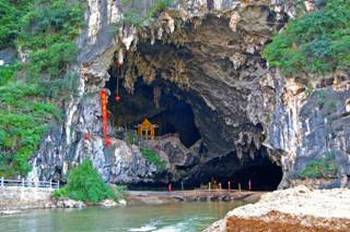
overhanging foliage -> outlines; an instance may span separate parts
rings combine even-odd
[[[264,56],[272,67],[280,68],[285,75],[291,75],[301,73],[325,73],[333,71],[337,69],[350,69],[350,1],[346,0],[328,0],[326,6],[321,10],[307,14],[290,22],[284,30],[275,36],[270,44],[268,44],[263,53]]]

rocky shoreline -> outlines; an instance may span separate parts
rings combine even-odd
[[[237,191],[217,190],[208,191],[206,190],[191,190],[187,191],[162,192],[138,191],[129,191],[127,199],[129,205],[137,205],[142,204],[146,205],[163,204],[173,203],[180,202],[196,202],[219,201],[241,201],[251,203],[258,201],[263,193],[264,192],[241,192]]]
[[[171,192],[151,191],[128,191],[124,194],[126,199],[120,200],[117,202],[111,199],[107,199],[94,206],[103,207],[115,207],[129,205],[153,205],[166,204],[180,202],[196,202],[219,201],[240,201],[248,203],[252,203],[258,201],[263,193],[264,192],[246,192],[222,190],[191,190],[187,191],[175,191]],[[13,187],[0,188],[0,216],[3,216],[21,213],[28,210],[39,209],[70,208],[83,208],[91,206],[83,202],[70,199],[61,199],[57,200],[52,198],[52,190],[48,189],[29,188]]]
[[[341,232],[350,231],[350,189],[313,190],[303,186],[298,186],[290,189],[275,191],[271,193],[264,194],[258,202],[254,204],[249,204],[235,209],[229,212],[224,219],[216,222],[203,232],[213,232],[272,231],[281,231],[285,232],[304,231],[319,232],[323,231],[336,232]]]
[[[27,187],[0,187],[0,216],[12,215],[21,213],[25,211],[37,209],[43,209],[66,208],[84,208],[90,206],[90,205],[83,202],[70,199],[66,198],[58,199],[54,199],[52,196],[54,189],[45,188]],[[122,199],[117,202],[111,199],[106,199],[96,205],[102,207],[111,207],[122,206],[126,205],[126,201]]]

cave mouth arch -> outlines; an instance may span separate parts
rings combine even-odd
[[[201,144],[198,148],[199,156],[206,156],[207,148],[203,146],[203,139],[198,128],[197,128],[191,100],[195,97],[192,93],[183,90],[171,82],[158,78],[150,84],[145,83],[141,75],[134,84],[134,91],[131,95],[123,86],[124,79],[120,79],[119,88],[120,102],[115,101],[118,74],[111,69],[109,70],[110,78],[106,83],[105,87],[109,89],[111,93],[108,108],[111,112],[112,125],[114,128],[125,127],[132,129],[145,118],[158,125],[157,135],[161,137],[165,135],[173,134],[177,134],[181,142],[185,147],[189,148],[197,144]],[[282,179],[283,175],[281,167],[272,162],[268,157],[266,147],[262,146],[255,154],[255,159],[250,159],[248,154],[243,155],[244,160],[237,159],[237,155],[234,151],[222,156],[217,157],[198,167],[197,172],[190,168],[186,167],[177,167],[179,172],[187,172],[187,178],[183,177],[173,180],[169,176],[151,181],[147,181],[127,184],[129,188],[135,190],[146,190],[148,189],[167,190],[167,183],[172,182],[174,190],[180,190],[183,186],[187,189],[199,188],[208,184],[213,178],[222,185],[222,188],[227,189],[229,180],[231,189],[238,189],[239,182],[242,190],[249,190],[248,182],[251,181],[251,190],[256,191],[269,191],[276,190]],[[155,88],[161,89],[161,93],[157,101],[155,98]],[[263,127],[259,123],[256,127],[256,131],[262,131]],[[202,103],[199,101],[193,101],[196,103]],[[200,139],[201,143],[197,143]]]
[[[249,190],[249,179],[251,183],[251,191],[272,191],[277,189],[282,179],[283,173],[282,168],[276,164],[271,162],[263,165],[253,165],[249,167],[243,168],[235,173],[233,176],[233,180],[236,180],[237,183],[241,183],[241,188],[244,190]]]
[[[178,189],[183,181],[186,188],[197,188],[208,183],[212,177],[221,182],[223,187],[227,188],[227,182],[232,180],[232,187],[240,181],[242,189],[248,189],[248,180],[252,179],[252,190],[275,190],[282,178],[282,172],[279,167],[273,165],[266,154],[266,149],[254,144],[254,149],[257,149],[255,159],[245,160],[238,159],[235,153],[235,141],[238,134],[247,131],[256,135],[261,135],[259,141],[263,140],[263,125],[251,123],[249,119],[243,120],[234,120],[234,117],[246,119],[246,113],[233,103],[227,106],[238,109],[226,117],[236,122],[237,127],[226,127],[225,118],[220,116],[220,111],[215,109],[217,95],[212,102],[205,93],[211,93],[211,86],[218,84],[215,89],[225,97],[229,96],[237,102],[245,100],[240,97],[250,91],[231,91],[218,81],[225,77],[230,78],[239,77],[240,71],[233,71],[234,67],[228,58],[218,59],[216,52],[211,52],[211,48],[217,45],[217,37],[206,37],[207,33],[202,33],[210,30],[213,35],[220,33],[230,39],[241,40],[229,27],[229,20],[209,16],[201,25],[201,28],[195,30],[191,27],[184,26],[188,33],[198,35],[190,38],[196,38],[196,43],[191,42],[184,45],[172,42],[166,43],[156,40],[154,44],[146,39],[139,41],[134,51],[125,53],[124,62],[121,68],[116,63],[117,55],[114,59],[110,71],[109,69],[110,79],[105,86],[112,91],[109,107],[112,113],[115,127],[122,127],[133,128],[146,117],[160,126],[156,135],[178,134],[181,142],[188,148],[199,146],[195,151],[198,155],[194,158],[194,164],[189,165],[174,161],[170,171],[173,176],[156,178],[142,180],[138,183],[132,183],[133,188],[149,188],[166,187],[168,181],[173,182],[173,187]],[[183,73],[192,81],[190,91],[181,90],[182,82],[170,83]],[[121,102],[116,104],[114,98],[117,77],[119,81]],[[161,88],[161,97],[155,101],[155,88]],[[123,87],[123,81],[129,88],[134,90],[132,95]],[[213,71],[223,76],[217,79],[212,78]],[[243,159],[249,158],[250,154],[246,150]],[[114,70],[112,66],[118,66],[120,74]],[[193,88],[201,84],[202,91]],[[168,157],[175,156],[172,152],[168,152]],[[255,75],[245,76],[250,80]],[[250,150],[250,145],[241,144]],[[254,62],[260,62],[260,60],[254,58]],[[133,75],[139,76],[136,81]],[[248,141],[249,137],[242,139]]]
[[[120,79],[119,88],[119,94],[121,97],[120,103],[115,101],[118,75],[111,70],[109,72],[111,77],[105,86],[111,91],[108,108],[111,111],[113,127],[126,127],[130,129],[134,129],[136,125],[143,121],[144,118],[148,118],[152,123],[157,124],[158,127],[156,131],[157,136],[162,137],[170,134],[178,136],[181,142],[185,147],[189,148],[198,141],[201,137],[200,133],[195,124],[195,120],[191,105],[186,100],[186,93],[173,84],[158,80],[151,84],[146,84],[141,76],[134,84],[134,93],[130,94],[122,85],[123,79]],[[155,97],[156,93],[155,89],[160,90],[160,96],[156,99]]]
[[[224,156],[218,157],[208,162],[201,172],[196,173],[193,177],[188,179],[185,185],[198,187],[203,186],[208,187],[208,183],[214,181],[218,184],[220,183],[223,189],[229,189],[228,182],[230,182],[230,188],[235,190],[239,189],[238,184],[240,184],[242,190],[249,190],[249,179],[251,182],[251,191],[272,191],[277,189],[283,178],[283,171],[281,166],[277,163],[272,161],[268,156],[266,147],[263,146],[255,152],[255,158],[252,159],[245,155],[243,159],[238,158],[236,152],[231,152]],[[178,187],[181,184],[177,183]]]
[[[242,191],[249,191],[249,179],[251,182],[251,191],[272,191],[277,190],[279,185],[282,181],[283,175],[282,167],[272,161],[266,156],[257,157],[256,161],[252,162],[248,162],[239,167],[234,168],[228,168],[234,166],[241,162],[236,158],[236,154],[233,152],[225,156],[215,159],[204,168],[202,172],[195,173],[192,177],[179,181],[170,181],[174,190],[183,190],[204,189],[208,189],[208,183],[211,182],[212,189],[217,189],[220,182],[222,189],[238,190],[240,185]],[[127,185],[130,190],[160,190],[167,191],[167,183],[155,182],[144,182]],[[265,148],[258,152],[264,152]],[[230,187],[228,186],[228,182],[230,182]],[[216,186],[213,183],[215,180]]]

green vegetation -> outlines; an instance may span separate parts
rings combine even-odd
[[[123,199],[126,199],[127,195],[126,194],[127,186],[125,185],[117,185],[119,186],[115,186],[111,187],[113,191],[114,195],[113,199],[116,201]]]
[[[143,12],[144,9],[139,8],[135,6],[137,4],[138,0],[121,0],[121,7],[124,9],[129,9],[123,13],[124,16],[122,22],[123,23],[128,25],[132,25],[136,27],[140,27],[148,25],[159,13],[165,10],[172,4],[173,4],[174,0],[157,0],[153,1],[153,6],[148,9],[146,13]]]
[[[336,100],[331,97],[328,92],[324,90],[319,90],[321,91],[316,92],[316,102],[318,106],[321,110],[324,110],[326,114],[330,114],[336,111],[337,107]]]
[[[153,150],[148,148],[141,148],[141,152],[144,157],[151,163],[155,165],[159,171],[163,171],[166,167],[166,165],[165,161],[161,159],[159,155]]]
[[[12,64],[0,67],[0,174],[5,176],[24,175],[31,169],[27,161],[37,149],[41,140],[48,128],[49,123],[53,120],[58,120],[63,116],[57,106],[62,98],[68,95],[75,85],[75,75],[66,72],[67,68],[75,59],[78,50],[74,41],[78,34],[83,22],[84,1],[80,0],[20,0],[14,1],[0,0],[0,49],[13,47],[26,53],[27,61],[23,63]]]
[[[67,197],[72,199],[86,202],[97,203],[105,199],[110,198],[116,199],[116,197],[120,197],[124,189],[120,188],[116,189],[117,194],[103,181],[101,177],[97,171],[93,166],[91,160],[85,160],[81,165],[75,168],[70,172],[68,177],[67,184],[62,188],[54,192],[54,198],[62,198]]]
[[[28,160],[37,149],[52,120],[58,120],[63,117],[58,107],[61,100],[72,93],[76,86],[76,77],[74,73],[67,72],[69,65],[74,62],[78,51],[75,41],[84,23],[83,17],[85,0],[18,0],[14,1],[0,0],[0,49],[7,48],[14,48],[25,53],[26,62],[13,64],[0,67],[0,174],[8,177],[18,175],[26,175],[31,168],[28,164]],[[146,12],[136,7],[138,1],[128,0],[122,0],[120,4],[128,10],[125,14],[123,23],[139,26],[147,25],[158,13],[166,9],[174,1],[170,0],[156,0],[151,8]],[[150,153],[146,152],[148,158],[161,168],[163,163]]]
[[[35,7],[28,12],[21,20],[22,28],[17,40],[17,46],[30,51],[29,58],[29,62],[26,68],[27,68],[32,77],[38,77],[38,75],[43,73],[47,74],[52,78],[57,78],[62,77],[66,69],[66,66],[73,62],[77,53],[77,48],[74,40],[79,34],[79,29],[83,24],[83,15],[84,9],[80,1],[58,0],[45,1],[41,0],[37,0],[35,3]]]
[[[324,73],[333,71],[336,69],[350,69],[350,1],[346,0],[328,0],[326,6],[319,11],[307,14],[290,22],[285,30],[275,36],[272,41],[265,49],[263,54],[271,66],[280,68],[285,75],[291,75],[297,73]]]
[[[48,102],[41,101],[41,95],[42,89],[37,84],[26,84],[19,82],[10,82],[10,83],[0,87],[0,175],[5,176],[24,175],[31,169],[27,161],[36,150],[47,128],[45,125],[53,118],[59,119],[61,115],[58,109],[53,105]]]
[[[0,86],[4,86],[8,81],[10,81],[15,74],[18,70],[20,66],[19,64],[11,64],[13,65],[8,65],[0,67]]]
[[[327,152],[324,158],[310,161],[300,174],[299,176],[303,178],[310,178],[314,179],[321,178],[333,177],[337,174],[338,168],[335,159],[335,154],[332,152]]]
[[[20,20],[26,12],[28,12],[30,7],[32,7],[33,0],[22,0],[14,1],[4,0],[0,0],[0,26],[1,24],[0,31],[0,49],[11,47],[15,47],[15,40],[20,33],[21,29],[21,25]]]

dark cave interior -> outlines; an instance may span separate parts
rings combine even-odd
[[[281,167],[275,164],[267,162],[264,166],[251,166],[247,168],[244,168],[235,173],[232,178],[234,181],[233,183],[235,188],[237,185],[237,183],[241,183],[241,188],[245,190],[249,189],[248,182],[251,181],[251,190],[256,191],[267,191],[276,190],[278,186],[282,179],[282,175],[283,175]]]
[[[194,122],[194,115],[190,104],[172,93],[172,85],[169,83],[156,82],[151,85],[146,85],[141,77],[135,84],[135,90],[133,94],[128,93],[124,87],[122,87],[122,79],[119,84],[119,94],[121,98],[120,102],[115,101],[117,85],[117,77],[115,73],[110,72],[111,76],[110,80],[106,83],[106,87],[111,91],[111,94],[108,107],[114,117],[113,124],[117,127],[126,127],[132,129],[145,118],[147,118],[153,123],[159,125],[156,132],[157,136],[161,136],[169,134],[177,134],[184,145],[189,148],[201,138],[199,131]],[[162,89],[157,103],[155,103],[155,89]]]
[[[251,191],[272,191],[277,189],[280,182],[281,182],[283,174],[281,167],[276,164],[271,162],[268,157],[256,157],[257,160],[237,167],[237,162],[242,162],[237,160],[235,153],[230,153],[229,155],[216,159],[205,167],[203,168],[202,172],[196,173],[193,177],[180,181],[171,182],[174,190],[181,190],[183,186],[185,190],[191,190],[195,188],[201,188],[208,189],[208,183],[211,182],[212,189],[218,188],[218,184],[220,183],[223,189],[229,189],[228,182],[230,182],[230,189],[235,190],[239,190],[239,183],[242,190],[249,190],[249,179],[251,183]],[[159,183],[138,183],[129,185],[128,188],[132,190],[167,190],[167,184],[163,183]],[[216,185],[212,183],[215,181]]]
[[[108,105],[108,109],[111,113],[112,123],[113,127],[125,127],[134,130],[136,125],[146,118],[159,126],[156,132],[157,136],[161,136],[169,134],[177,134],[182,144],[188,148],[194,145],[198,140],[203,139],[201,133],[216,133],[219,131],[202,130],[196,126],[194,110],[190,100],[195,98],[192,93],[183,90],[174,84],[157,77],[151,84],[146,84],[140,76],[134,85],[134,93],[130,94],[123,86],[123,79],[119,78],[119,82],[117,85],[118,73],[113,67],[109,70],[111,78],[105,85],[111,92]],[[192,174],[182,179],[172,182],[174,190],[181,189],[183,184],[184,189],[190,189],[202,187],[206,185],[212,180],[222,184],[222,188],[227,189],[229,180],[232,189],[237,189],[239,182],[243,190],[248,190],[248,182],[251,181],[251,189],[257,191],[269,191],[277,189],[283,174],[281,167],[271,162],[267,155],[266,148],[263,147],[255,152],[255,159],[250,159],[248,154],[245,154],[243,160],[238,159],[235,152],[220,156],[208,161],[196,170],[181,170],[182,173],[187,172]],[[128,189],[141,190],[158,189],[167,190],[167,185],[163,179],[172,179],[172,174],[166,173],[160,175],[168,175],[160,181],[136,183],[128,185]],[[121,97],[120,101],[116,101],[117,89],[118,85],[118,95]],[[257,130],[263,130],[261,125],[257,125]],[[209,149],[202,145],[204,153]],[[213,123],[208,116],[209,123]],[[217,147],[221,144],[213,144]],[[208,154],[198,154],[201,156]]]
[[[282,168],[270,160],[267,154],[266,148],[262,147],[260,150],[256,151],[254,160],[247,155],[241,160],[238,159],[236,153],[232,152],[224,156],[215,158],[206,164],[206,168],[195,177],[195,180],[189,180],[189,186],[194,185],[198,187],[202,184],[206,184],[215,180],[216,184],[221,183],[223,189],[228,189],[228,182],[230,182],[231,189],[238,189],[238,184],[240,184],[242,190],[249,190],[249,179],[251,183],[251,190],[256,191],[269,191],[276,190],[283,177]],[[196,181],[200,179],[200,182]]]

